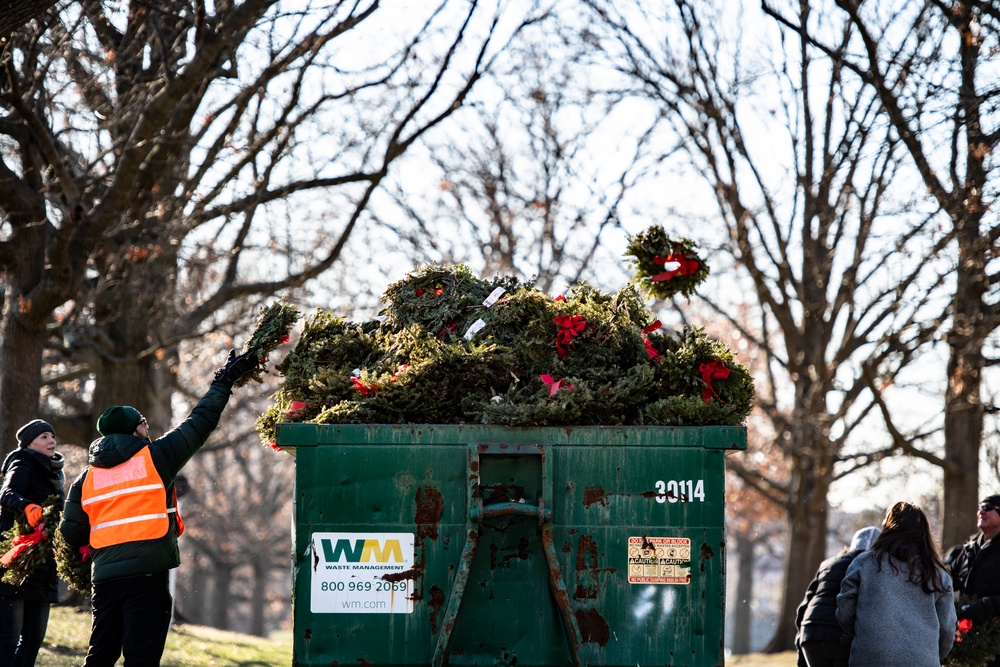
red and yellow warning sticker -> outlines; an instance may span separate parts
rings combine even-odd
[[[647,537],[629,537],[628,546],[628,583],[633,584],[680,584],[685,585],[690,583],[691,561],[691,542],[689,538],[664,537]]]

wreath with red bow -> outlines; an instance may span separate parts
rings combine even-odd
[[[974,623],[969,619],[960,619],[954,643],[951,651],[942,663],[943,667],[986,667],[991,664],[995,657],[1000,654],[1000,617],[991,617],[980,623]],[[967,604],[969,600],[960,600],[956,606],[959,610],[963,604]]]
[[[689,298],[709,274],[709,268],[705,260],[698,255],[696,242],[683,238],[671,239],[661,226],[654,226],[630,238],[625,254],[631,257],[635,276],[633,280],[643,291],[658,299],[669,299],[678,294]]]
[[[46,562],[53,552],[53,535],[56,531],[63,511],[60,496],[52,495],[42,505],[42,519],[35,527],[31,527],[24,516],[18,517],[4,539],[0,541],[0,565],[3,569],[2,581],[15,586],[21,586],[37,568]]]

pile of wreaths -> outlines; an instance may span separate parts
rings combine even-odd
[[[724,344],[695,328],[665,331],[633,286],[609,295],[582,283],[563,295],[545,295],[532,284],[509,277],[478,279],[467,266],[427,265],[386,289],[381,317],[365,322],[350,322],[322,309],[307,319],[295,348],[276,368],[285,379],[272,397],[273,403],[257,422],[264,443],[273,443],[277,422],[347,423],[475,423],[514,426],[577,425],[740,425],[751,410],[754,393],[752,378]]]

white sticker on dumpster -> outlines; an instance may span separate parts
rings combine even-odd
[[[413,595],[413,579],[415,534],[409,533],[337,533],[312,533],[311,554],[312,571],[310,609],[312,613],[412,613],[414,608]]]
[[[689,584],[691,567],[691,542],[689,538],[647,537],[628,537],[628,583],[633,584]]]

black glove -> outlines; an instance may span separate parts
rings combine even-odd
[[[958,614],[959,618],[968,619],[972,621],[974,625],[978,625],[987,619],[990,615],[990,611],[982,599],[961,607]]]
[[[217,381],[225,383],[230,388],[237,382],[246,375],[254,371],[258,365],[257,348],[252,348],[239,355],[232,348],[229,352],[226,362],[223,367],[216,371],[214,378]]]

